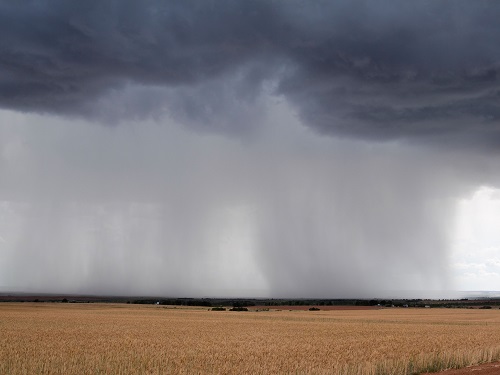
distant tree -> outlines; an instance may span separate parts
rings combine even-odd
[[[244,307],[234,307],[229,310],[230,311],[248,311],[248,308]]]
[[[214,307],[210,310],[215,311],[226,311],[226,308],[225,308],[221,306],[217,306],[219,307]]]

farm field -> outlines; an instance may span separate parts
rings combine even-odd
[[[409,374],[462,366],[500,359],[500,310],[458,309],[412,309],[394,308],[375,310],[287,311],[234,312],[226,311],[209,311],[205,308],[177,308],[161,306],[116,304],[5,303],[0,305],[0,374],[127,374],[136,373],[159,374],[282,374]]]

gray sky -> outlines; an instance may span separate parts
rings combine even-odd
[[[500,239],[492,228],[499,215],[500,118],[499,87],[500,52],[495,43],[500,37],[500,6],[493,2],[449,1],[379,1],[225,1],[78,1],[0,2],[0,288],[4,290],[199,296],[369,297],[405,290],[500,289]]]

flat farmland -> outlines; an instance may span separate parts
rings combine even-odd
[[[392,308],[376,310],[286,311],[235,312],[153,306],[112,304],[0,303],[0,374],[129,374],[134,373],[157,374],[288,374],[410,374],[456,367],[500,359],[500,310],[458,309],[415,309]]]

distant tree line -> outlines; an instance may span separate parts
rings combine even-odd
[[[134,304],[155,304],[162,305],[183,306],[195,306],[212,307],[212,302],[208,299],[138,299],[131,302]]]
[[[261,298],[257,299],[239,298],[177,298],[149,297],[132,299],[125,297],[105,296],[101,297],[95,296],[72,296],[38,295],[34,296],[24,295],[5,295],[0,295],[0,302],[37,302],[90,303],[94,302],[109,303],[153,304],[158,305],[185,306],[215,307],[220,306],[244,307],[259,306],[271,307],[290,306],[357,306],[408,307],[427,307],[464,308],[478,308],[484,306],[490,306],[494,308],[500,307],[500,298],[463,299],[441,299],[437,300],[423,299],[310,299],[269,299]]]
[[[229,299],[205,298],[201,299],[191,298],[162,298],[158,299],[150,298],[142,298],[128,302],[135,304],[150,304],[180,306],[194,306],[207,307],[230,306],[238,308],[242,307],[261,306],[271,307],[288,306],[371,306],[394,307],[440,307],[457,308],[480,307],[485,305],[496,306],[500,306],[500,299],[476,300],[461,299],[459,300],[433,300],[411,299],[316,299]]]

